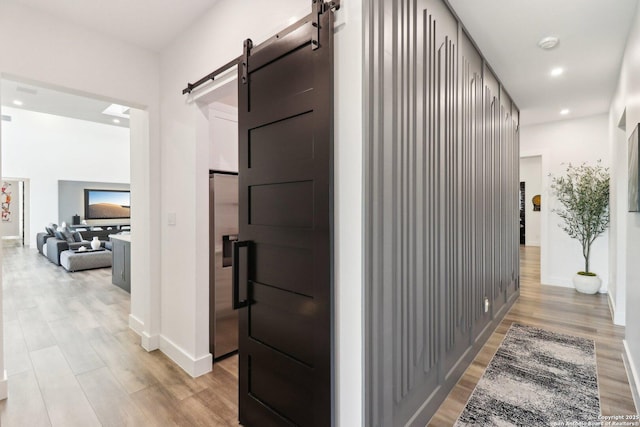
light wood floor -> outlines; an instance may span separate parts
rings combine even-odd
[[[515,322],[595,340],[599,388],[601,400],[601,410],[603,415],[627,415],[636,413],[622,358],[624,332],[624,328],[613,325],[606,294],[590,295],[579,294],[574,289],[540,285],[539,255],[539,248],[521,246],[521,293],[519,299],[509,312],[431,420],[428,426],[452,426],[462,411],[474,388],[504,337],[510,325]]]
[[[3,270],[5,350],[9,387],[9,399],[0,402],[0,423],[2,427],[73,426],[222,426],[237,425],[237,356],[215,365],[213,372],[196,379],[191,378],[159,351],[148,353],[139,346],[139,337],[128,328],[129,295],[111,283],[111,269],[101,269],[72,273],[54,265],[31,248],[4,248],[4,266]]]
[[[147,353],[138,345],[139,339],[128,327],[129,295],[111,283],[110,268],[72,273],[55,266],[29,248],[5,248],[3,269],[5,348],[10,398],[0,403],[0,423],[1,427],[62,426],[224,426],[237,425],[237,356],[216,364],[212,373],[196,379],[190,377],[158,351]],[[511,323],[516,322],[594,339],[597,347],[597,360],[603,415],[631,414],[635,412],[621,356],[624,328],[612,325],[606,295],[581,295],[570,289],[539,285],[539,251],[535,248],[521,248],[521,297],[430,422],[431,426],[449,426],[454,423]]]

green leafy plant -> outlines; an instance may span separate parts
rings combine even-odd
[[[569,164],[566,170],[566,176],[552,177],[551,189],[563,208],[553,210],[565,222],[559,226],[571,237],[578,240],[581,244],[585,261],[585,271],[577,274],[595,276],[589,270],[589,265],[591,246],[595,239],[603,233],[609,225],[610,217],[609,209],[610,177],[608,168],[601,167],[599,160],[597,166],[590,166],[584,163],[576,167]]]

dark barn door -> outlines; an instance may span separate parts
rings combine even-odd
[[[245,44],[244,58],[239,67],[239,210],[240,214],[239,239],[234,251],[235,303],[240,306],[239,369],[239,421],[246,426],[329,426],[332,422],[332,248],[333,82],[332,12],[320,2],[311,15],[259,46],[252,47],[249,39]]]

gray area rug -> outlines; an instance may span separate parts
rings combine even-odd
[[[600,409],[594,341],[517,324],[513,324],[473,392],[455,426],[523,426],[580,425],[599,421]]]

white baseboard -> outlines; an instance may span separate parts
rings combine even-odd
[[[608,296],[609,306],[612,319],[614,324],[621,326],[625,326],[626,321],[625,320],[625,310],[618,310],[614,302],[611,294],[609,292]]]
[[[212,355],[209,353],[202,357],[195,359],[177,345],[167,338],[161,335],[160,338],[160,350],[182,368],[186,372],[194,378],[212,371]]]
[[[636,370],[633,358],[631,354],[626,340],[623,340],[624,349],[623,358],[627,372],[627,375],[632,393],[633,398],[636,409],[637,413],[640,407],[640,400],[639,389],[638,387],[640,384],[638,373]]]
[[[134,315],[130,314],[129,317],[129,327],[141,337],[141,346],[147,351],[153,351],[159,349],[159,335],[149,335],[144,329],[144,323]]]
[[[8,395],[8,381],[6,369],[3,373],[3,377],[0,381],[0,400],[2,400],[7,399]]]
[[[141,346],[148,352],[156,350],[160,348],[160,337],[158,334],[154,335],[150,335],[146,332],[141,333]]]
[[[133,330],[135,332],[140,336],[141,336],[144,330],[144,325],[143,321],[139,319],[132,314],[130,314],[129,317],[129,328]]]
[[[545,280],[541,282],[546,285],[557,286],[561,287],[574,288],[573,281],[569,278],[554,276],[549,276],[545,278]]]
[[[570,278],[555,276],[546,276],[541,279],[541,284],[550,286],[554,286],[570,288],[575,288],[572,279]],[[600,289],[599,293],[604,294],[608,293],[605,285]]]

